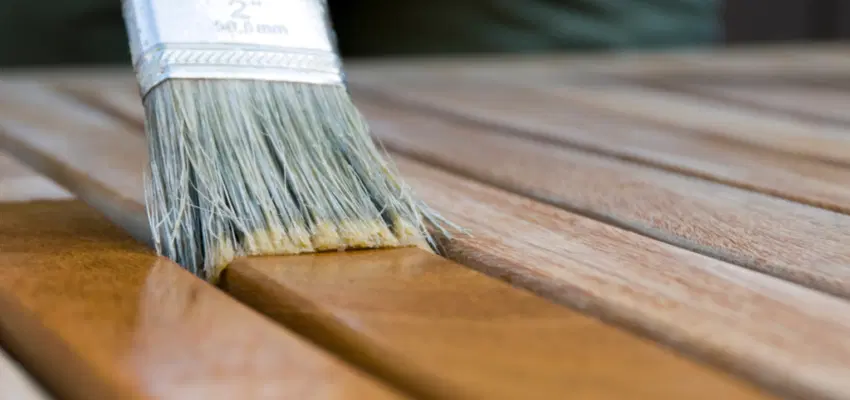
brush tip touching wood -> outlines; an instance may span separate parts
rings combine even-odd
[[[223,268],[237,256],[288,255],[322,251],[433,245],[428,225],[442,229],[448,222],[415,198],[372,139],[366,119],[357,111],[344,86],[244,80],[169,80],[155,87],[144,99],[150,164],[146,185],[147,209],[156,250],[205,279],[215,280]]]

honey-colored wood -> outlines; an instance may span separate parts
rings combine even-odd
[[[409,249],[296,257],[241,260],[230,266],[224,276],[224,287],[240,300],[274,317],[375,374],[426,398],[578,398],[768,398],[752,387],[681,358],[659,347],[474,271],[419,250]],[[13,128],[6,134],[23,143],[18,152],[24,160],[39,159],[47,172],[64,169],[73,180],[99,178],[95,172],[111,160],[82,150],[86,143],[96,139],[101,147],[126,139],[119,135],[136,138],[113,121],[115,135],[93,130],[96,125],[85,118],[100,119],[105,126],[109,120],[102,115],[80,112],[57,103],[53,107],[68,110],[68,121],[84,120],[80,129],[69,123],[38,131],[40,138],[16,134]],[[61,155],[58,148],[43,145],[52,131],[76,142],[81,150],[74,155]],[[125,166],[109,164],[111,168],[123,168],[122,179],[137,174],[133,182],[123,181],[122,185],[141,184],[141,170],[131,158]],[[67,184],[84,192],[93,185],[85,183]],[[32,95],[34,87],[28,87],[33,102],[50,93]],[[122,212],[139,213],[138,208],[127,207]],[[109,189],[109,177],[102,177],[103,184]],[[28,125],[19,119],[18,129]],[[99,158],[105,164],[96,167]],[[143,145],[134,138],[129,142]],[[131,217],[123,221],[140,221]]]
[[[71,201],[0,203],[0,337],[30,370],[63,399],[284,399],[392,399],[402,397],[278,326],[170,262],[156,256],[82,203]]]
[[[630,335],[480,273],[418,249],[398,249],[347,253],[242,259],[232,264],[224,274],[225,289],[236,297],[275,318],[378,373],[397,381],[430,385],[417,390],[434,398],[517,399],[552,399],[579,398],[608,399],[715,399],[764,398],[752,389],[676,357]]]
[[[17,361],[13,360],[9,354],[0,349],[0,400],[49,400],[51,398],[33,379],[20,365]]]
[[[697,254],[521,197],[462,179],[396,156],[405,178],[414,186],[419,196],[452,219],[473,230],[474,237],[461,236],[448,244],[447,255],[495,276],[499,276],[558,301],[630,327],[656,339],[736,371],[785,395],[796,394],[808,399],[838,399],[850,396],[850,338],[850,305],[845,301],[740,267]],[[478,146],[487,143],[481,136],[429,118],[415,119],[401,115],[378,118],[374,111],[368,111],[378,133],[422,128],[437,147],[440,136],[431,136],[434,128]],[[519,162],[489,152],[493,160],[502,159],[503,164],[522,170],[540,159],[535,155]],[[84,176],[86,165],[69,160],[57,163]],[[64,132],[85,143],[88,132],[64,127]],[[579,192],[586,192],[605,180],[595,179]],[[538,176],[546,177],[561,170],[550,170]],[[280,294],[283,286],[273,285],[273,292]],[[274,298],[259,294],[255,299]],[[631,167],[620,173],[632,174]],[[488,154],[484,146],[478,154]]]
[[[455,118],[480,124],[495,131],[581,149],[763,193],[850,214],[850,169],[822,161],[796,157],[703,136],[684,134],[674,129],[641,124],[582,107],[565,106],[556,96],[527,89],[469,80],[461,82],[431,83],[397,83],[378,86],[354,84],[352,90],[357,98],[370,99],[408,105],[421,113],[436,114],[443,118]]]

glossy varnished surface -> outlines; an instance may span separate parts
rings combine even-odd
[[[333,357],[317,349],[171,263],[156,256],[98,215],[94,210],[76,201],[0,203],[0,336],[30,370],[65,399],[236,399],[385,399],[398,398],[387,389]]]
[[[745,399],[766,398],[749,387],[678,357],[654,345],[480,273],[416,248],[305,256],[256,258],[237,261],[225,272],[225,288],[236,297],[275,318],[368,367],[433,398],[520,399],[622,399]]]

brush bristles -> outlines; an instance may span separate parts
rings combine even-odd
[[[414,198],[372,141],[366,121],[352,103],[345,87],[276,82],[225,80],[169,80],[158,86],[145,97],[146,121],[151,170],[146,178],[147,208],[156,250],[202,278],[216,280],[219,273],[234,257],[257,255],[287,255],[321,251],[427,245],[433,243],[425,223],[438,226],[443,219]]]

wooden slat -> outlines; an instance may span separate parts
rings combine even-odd
[[[25,167],[6,154],[0,153],[0,201],[7,202],[40,199],[67,199],[73,197],[70,193],[60,187],[50,180],[42,176],[37,175],[30,169]]]
[[[786,114],[820,123],[829,123],[837,125],[850,125],[850,117],[846,114],[850,105],[850,92],[827,87],[796,84],[757,85],[697,82],[690,82],[679,78],[676,82],[650,82],[654,85],[664,89],[689,93],[699,96],[704,96],[722,101],[729,101],[740,104],[746,108],[752,108]]]
[[[724,379],[634,337],[470,269],[416,248],[353,253],[252,259],[242,259],[232,264],[225,274],[225,288],[236,297],[326,345],[385,376],[401,380],[426,383],[445,382],[452,390],[435,398],[534,399],[590,398],[601,399],[723,399],[762,398],[758,393],[734,381]],[[424,387],[423,393],[435,392]]]
[[[746,385],[689,362],[637,338],[471,270],[418,250],[405,250],[248,260],[233,264],[224,275],[225,288],[245,302],[282,321],[378,375],[426,398],[562,398],[579,395],[597,398],[765,398]],[[71,157],[60,155],[60,149],[44,145],[51,135],[63,135],[81,145],[97,139],[103,147],[133,135],[115,123],[110,132],[92,132],[92,123],[81,124],[83,131],[67,124],[16,134],[16,130],[35,121],[21,120],[5,134],[25,143],[17,153],[24,159],[34,158],[27,153],[41,153],[54,160],[49,170],[70,169],[76,179],[97,179],[97,156],[90,152]],[[131,159],[123,168],[127,174],[136,173],[135,183],[141,186],[141,171]],[[27,87],[28,95],[17,96],[18,101],[41,101],[34,87]],[[0,120],[15,119],[14,115],[3,115],[0,108]],[[74,121],[88,117],[79,111]],[[75,185],[83,192],[88,184]],[[76,108],[66,104],[66,112]],[[127,207],[124,212],[139,212]],[[108,185],[109,176],[101,179]]]
[[[723,365],[772,387],[810,399],[837,399],[850,397],[850,317],[850,304],[834,297],[659,242],[511,194],[457,178],[428,166],[396,158],[401,171],[422,198],[447,216],[472,230],[474,237],[460,237],[448,245],[448,256],[493,274],[505,277],[556,300],[635,328],[659,340]]]
[[[400,157],[396,158],[403,173],[424,200],[473,231],[474,237],[463,236],[448,244],[448,255],[493,275],[500,276],[566,304],[627,325],[685,351],[691,352],[744,374],[785,394],[797,394],[810,399],[838,399],[850,395],[850,379],[846,376],[850,362],[850,304],[836,298],[669,245],[524,198],[449,175]],[[385,120],[368,110],[377,132],[396,132],[401,137],[414,134],[428,138],[428,144],[441,151],[440,138],[433,133],[444,131],[463,143],[452,143],[461,148],[478,147],[471,160],[486,155],[506,168],[533,173],[525,168],[538,161],[537,154],[529,154],[519,163],[480,146],[487,136],[429,119],[387,115]],[[573,185],[574,191],[588,193],[606,180],[587,176],[586,186]],[[549,171],[537,176],[542,179],[563,171]],[[618,173],[633,174],[635,167],[627,165],[627,169]],[[567,171],[563,176],[569,179],[577,174]]]
[[[70,195],[45,178],[7,158],[0,158],[0,187],[14,188],[0,195],[0,295],[0,341],[18,354],[23,363],[63,399],[192,399],[276,399],[283,398],[328,399],[393,399],[406,397],[343,363],[218,291],[134,241],[87,206],[67,199]],[[17,400],[44,399],[13,372],[0,352],[0,398]],[[98,161],[109,163],[85,165],[121,169],[113,160],[105,156]],[[67,141],[52,141],[59,153],[65,154]],[[36,166],[50,173],[50,162]],[[122,202],[113,192],[111,202]],[[126,178],[112,173],[110,180]],[[96,151],[97,146],[89,146],[87,151]],[[74,181],[65,174],[64,182]],[[4,108],[0,112],[21,110]],[[118,181],[109,182],[118,188]]]
[[[371,118],[376,133],[387,147],[463,173],[480,180],[588,215],[652,237],[837,295],[850,297],[850,247],[850,216],[806,206],[743,190],[576,150],[535,142],[473,126],[463,127],[411,112],[391,109],[389,103],[373,104],[361,102],[363,112]]]
[[[20,365],[17,361],[13,360],[6,352],[0,349],[0,400],[48,400],[51,398],[29,375]]]
[[[28,368],[63,399],[235,399],[313,398],[318,399],[380,399],[401,398],[390,391],[259,315],[170,262],[157,257],[80,202],[63,201],[0,203],[0,337]]]
[[[590,86],[569,86],[557,85],[539,90],[555,94],[561,99],[618,115],[628,116],[640,121],[655,123],[668,127],[676,128],[683,134],[706,135],[729,141],[846,164],[850,164],[850,130],[834,126],[814,124],[791,117],[756,112],[723,102],[697,99],[691,96],[673,93],[635,85],[617,84]]]
[[[844,213],[850,214],[850,169],[822,161],[799,158],[702,136],[683,134],[673,129],[637,124],[588,109],[565,104],[555,96],[532,90],[469,80],[470,81],[423,84],[415,83],[399,83],[377,86],[352,82],[355,95],[379,97],[395,104],[405,104],[423,112],[429,111],[445,118],[451,117],[481,124],[488,128],[538,140],[577,148],[772,195]]]

